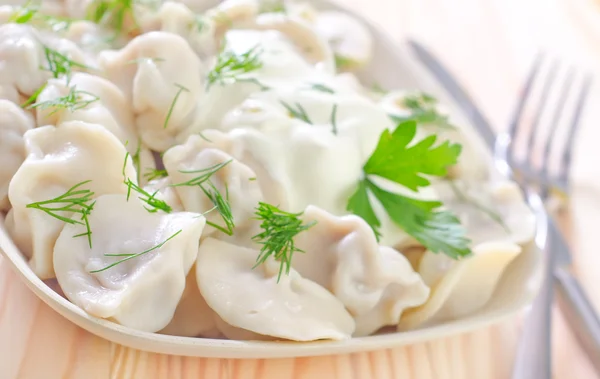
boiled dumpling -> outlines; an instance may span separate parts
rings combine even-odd
[[[10,209],[10,204],[8,200],[8,190],[9,184],[13,176],[24,160],[26,155],[23,139],[23,135],[27,130],[32,129],[34,125],[32,117],[26,113],[17,105],[7,100],[0,100],[0,162],[2,162],[0,166],[0,211],[4,211]]]
[[[93,316],[110,319],[122,325],[143,331],[154,332],[159,331],[169,324],[184,291],[186,276],[196,259],[198,242],[206,220],[198,214],[177,212],[169,214],[148,212],[141,201],[121,195],[106,195],[98,198],[94,208],[89,217],[89,223],[92,234],[92,247],[90,248],[86,240],[72,237],[86,231],[83,225],[66,224],[54,247],[54,264],[57,278],[66,296],[74,303]],[[112,253],[119,256],[106,256]]]
[[[186,144],[173,147],[164,154],[164,164],[186,211],[204,213],[213,209],[215,205],[204,191],[213,192],[215,188],[228,201],[236,228],[245,228],[253,217],[258,202],[263,200],[260,187],[256,180],[256,174],[248,167],[220,150],[212,148],[204,148],[206,141],[199,136],[191,136]],[[219,168],[201,187],[197,185],[180,185],[206,174],[213,168]],[[208,223],[224,226],[219,212],[213,211],[206,215]],[[211,226],[203,234],[207,236],[218,231]]]
[[[215,38],[215,23],[211,18],[198,15],[191,10],[184,4],[178,3],[171,1],[165,1],[156,12],[149,13],[146,18],[142,19],[140,22],[141,27],[144,32],[153,31],[162,31],[176,34],[184,38],[188,42],[195,52],[202,56],[206,56],[217,52],[217,42]]]
[[[203,68],[201,61],[182,37],[167,32],[150,32],[135,38],[119,51],[103,51],[99,56],[99,64],[109,80],[118,85],[132,103],[138,131],[144,143],[152,149],[161,152],[175,144],[177,136],[184,139],[189,135],[186,130],[194,119],[199,98],[204,92],[202,76]]]
[[[129,141],[136,142],[137,138],[135,134],[135,122],[131,107],[127,99],[117,86],[102,77],[85,73],[74,73],[68,82],[65,78],[50,80],[45,88],[38,96],[37,103],[53,100],[59,97],[66,96],[73,88],[77,91],[89,94],[89,104],[73,111],[60,108],[38,108],[36,113],[38,126],[51,125],[58,125],[61,121],[78,120],[103,125],[124,143]]]
[[[271,336],[267,336],[256,333],[230,325],[217,315],[215,316],[217,328],[222,335],[231,340],[244,341],[244,340],[257,341],[273,341],[278,339]]]
[[[72,42],[65,39],[51,38],[43,38],[42,34],[28,25],[11,23],[0,26],[0,85],[12,86],[22,94],[29,97],[44,84],[51,74],[46,68],[48,64],[44,54],[43,44],[47,44],[51,48],[84,66],[93,66],[93,62]]]
[[[269,259],[266,263],[254,268],[259,251],[237,246],[208,237],[200,245],[197,264],[197,279],[200,290],[210,307],[229,325],[263,335],[298,341],[309,341],[325,339],[349,339],[354,330],[354,321],[340,301],[324,288],[310,280],[302,278],[293,268],[289,275],[282,275],[278,284],[279,262]]]
[[[294,254],[293,265],[300,275],[321,285],[331,291],[345,306],[354,317],[356,322],[355,336],[369,335],[387,325],[396,325],[405,309],[423,304],[428,298],[429,290],[404,256],[392,248],[379,246],[372,230],[366,222],[357,216],[337,217],[310,205],[302,217],[305,224],[316,222],[314,226],[296,236],[296,246],[304,251],[304,254]]]
[[[460,261],[455,261],[443,255],[426,252],[420,262],[419,273],[427,284],[431,286],[431,295],[428,301],[423,305],[405,312],[399,323],[399,330],[403,331],[413,329],[425,323],[440,322],[459,318],[472,314],[483,307],[491,298],[502,275],[508,266],[521,252],[522,248],[514,243],[506,242],[488,242],[476,246],[473,250],[473,255]]]
[[[171,207],[173,211],[184,211],[184,208],[173,184],[170,177],[165,177],[154,179],[150,181],[144,186],[144,190],[151,195],[155,194],[155,198],[163,201]]]
[[[319,35],[328,41],[332,48],[335,55],[338,69],[345,70],[354,70],[362,68],[370,62],[373,52],[373,39],[369,30],[363,23],[356,18],[344,12],[336,11],[323,11],[316,16],[315,27]]]
[[[283,34],[293,43],[297,50],[307,62],[314,64],[319,69],[326,73],[333,74],[336,72],[334,54],[326,39],[319,35],[314,26],[300,18],[290,17],[283,13],[267,13],[258,16],[251,25],[251,27],[259,30],[272,31],[277,31]]]
[[[454,191],[449,184],[439,183],[436,188],[445,206],[451,211],[458,216],[466,231],[467,237],[471,239],[474,245],[488,241],[497,242],[504,241],[522,245],[532,240],[535,236],[536,224],[536,219],[535,215],[525,202],[521,190],[515,182],[504,180],[487,183],[473,183],[454,181]]]
[[[64,122],[75,120],[101,125],[113,134],[122,142],[135,160],[134,165],[137,171],[144,171],[155,167],[154,158],[149,150],[139,139],[136,132],[135,122],[130,103],[119,88],[109,81],[101,77],[85,73],[74,73],[68,82],[66,78],[56,79],[50,79],[43,91],[39,94],[36,103],[42,103],[66,96],[71,92],[80,93],[82,104],[72,111],[67,109],[57,108],[37,108],[37,126],[50,125],[59,125]],[[138,172],[138,180],[144,183],[142,173]],[[83,104],[84,100],[88,104]]]
[[[52,251],[56,240],[64,225],[63,221],[53,217],[40,210],[26,207],[29,204],[52,199],[64,194],[72,187],[86,181],[92,180],[80,188],[91,190],[97,196],[104,194],[123,194],[127,192],[122,172],[133,179],[136,174],[130,159],[123,169],[126,150],[119,140],[101,126],[72,120],[57,127],[47,126],[31,130],[25,133],[24,138],[27,158],[15,174],[9,186],[9,199],[13,207],[7,218],[7,227],[18,247],[30,259],[29,263],[36,274],[43,279],[55,277],[52,265]],[[62,217],[71,217],[70,212],[60,212]],[[57,204],[58,208],[66,204]]]
[[[217,317],[214,311],[208,305],[199,291],[196,278],[196,270],[194,265],[186,277],[185,289],[171,321],[160,333],[169,335],[195,337],[216,338],[221,334],[217,328]]]

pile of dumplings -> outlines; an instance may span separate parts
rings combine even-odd
[[[426,250],[380,212],[382,238],[378,240],[365,220],[346,211],[347,202],[361,177],[363,165],[374,150],[382,131],[396,127],[389,115],[404,116],[410,113],[403,101],[408,92],[399,89],[383,93],[360,83],[354,73],[370,64],[373,40],[366,26],[352,16],[338,11],[318,11],[309,3],[260,0],[228,0],[216,5],[204,0],[136,2],[116,34],[113,27],[86,20],[87,14],[100,0],[44,0],[29,22],[15,22],[15,12],[23,11],[23,4],[0,6],[0,206],[6,228],[34,273],[87,313],[141,331],[181,336],[246,340],[341,340],[386,331],[407,330],[470,315],[489,302],[503,273],[534,237],[535,219],[514,182],[493,178],[468,132],[421,124],[418,131],[463,144],[462,160],[451,170],[452,180],[437,180],[418,197],[440,200],[460,218],[472,243],[473,256],[459,261]],[[304,253],[295,253],[290,272],[279,277],[280,263],[272,257],[256,267],[260,246],[251,238],[261,231],[254,212],[261,201],[301,214],[301,221],[315,225],[297,236],[295,243]],[[87,221],[92,234],[88,242],[85,223],[64,221],[27,205],[58,197],[84,181],[95,202]],[[230,236],[211,226],[222,221],[200,186],[174,186],[190,179],[189,172],[198,172],[228,162],[210,178],[216,190],[227,193],[235,228]],[[260,68],[212,83],[208,77],[222,54],[240,55],[259,50]],[[68,75],[54,75],[47,68],[44,45],[78,63]],[[172,211],[148,211],[147,203],[129,191],[124,176],[168,205]],[[36,102],[49,104],[70,94],[76,88],[83,99],[76,107],[29,107],[21,105],[37,94]],[[40,14],[68,21],[66,26],[47,25]],[[480,209],[483,203],[503,219],[502,226]],[[477,202],[477,206],[451,189],[456,185]],[[146,173],[164,169],[164,176],[150,180]],[[123,257],[148,252],[103,270]],[[289,106],[302,111],[305,117],[291,117]],[[332,133],[331,110],[335,109],[336,129]],[[79,220],[74,214],[64,211],[61,216]]]

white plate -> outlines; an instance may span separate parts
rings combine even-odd
[[[412,331],[364,337],[343,341],[327,341],[306,343],[284,342],[263,342],[218,340],[170,336],[137,331],[111,322],[91,316],[50,289],[34,274],[6,232],[3,221],[0,217],[0,248],[15,270],[35,294],[56,311],[74,323],[92,333],[125,346],[153,352],[187,356],[223,358],[272,358],[329,355],[383,349],[447,336],[483,327],[514,315],[531,302],[540,286],[542,274],[542,259],[541,250],[535,246],[528,247],[507,269],[491,301],[484,308],[468,317]],[[455,121],[466,124],[466,120],[456,108],[450,98],[425,71],[417,62],[405,46],[395,46],[385,34],[371,26],[375,39],[375,56],[370,66],[360,75],[363,80],[383,84],[388,88],[418,89],[426,91],[439,98],[441,102],[449,106]],[[320,9],[338,8],[326,0],[314,1]],[[534,210],[541,219],[545,218],[543,207],[538,205]]]

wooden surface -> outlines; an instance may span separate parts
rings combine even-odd
[[[451,338],[380,353],[342,356],[335,359],[311,358],[278,361],[267,368],[263,362],[185,358],[147,353],[125,348],[100,339],[70,324],[39,301],[15,276],[0,256],[0,379],[112,379],[249,378],[305,379],[321,378],[325,372],[332,373],[327,379],[395,378],[412,379],[509,379],[519,330],[519,318],[490,328]],[[340,0],[380,24],[399,41],[408,36],[418,39],[426,44],[448,64],[499,129],[506,125],[521,82],[536,51],[541,49],[583,68],[595,70],[600,81],[600,7],[591,0]],[[600,132],[600,112],[596,110],[600,97],[595,86],[578,143],[574,176],[576,184],[571,212],[571,240],[577,252],[575,270],[596,304],[600,304],[600,256],[597,247],[597,221],[600,217],[600,172],[597,148]],[[559,312],[555,312],[553,353],[555,378],[595,379],[591,367],[568,331]]]

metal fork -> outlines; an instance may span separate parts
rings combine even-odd
[[[591,83],[591,77],[582,78],[572,69],[568,69],[560,85],[556,83],[561,71],[558,62],[549,62],[540,55],[531,69],[508,132],[497,136],[495,155],[497,166],[506,175],[515,179],[526,192],[537,191],[545,202],[548,198],[553,188],[569,191],[569,173],[575,136],[578,130],[580,117]],[[568,269],[571,259],[567,244],[553,221],[549,219],[544,276],[542,287],[525,321],[513,372],[513,379],[551,379],[551,310],[553,295],[553,279],[556,279],[558,294],[566,301],[561,302],[566,318],[592,361],[600,365],[600,321],[583,290]],[[552,116],[547,134],[540,133],[542,124],[548,115]],[[566,124],[567,138],[558,138],[559,127]],[[519,155],[517,142],[526,141],[524,154]],[[530,123],[526,111],[528,107],[536,108]],[[553,156],[559,156],[557,168],[550,165]],[[551,101],[553,93],[557,95],[558,104],[553,106]],[[536,146],[541,146],[541,156],[536,156]],[[571,100],[575,100],[571,107],[567,106]],[[564,118],[568,119],[561,124]]]

